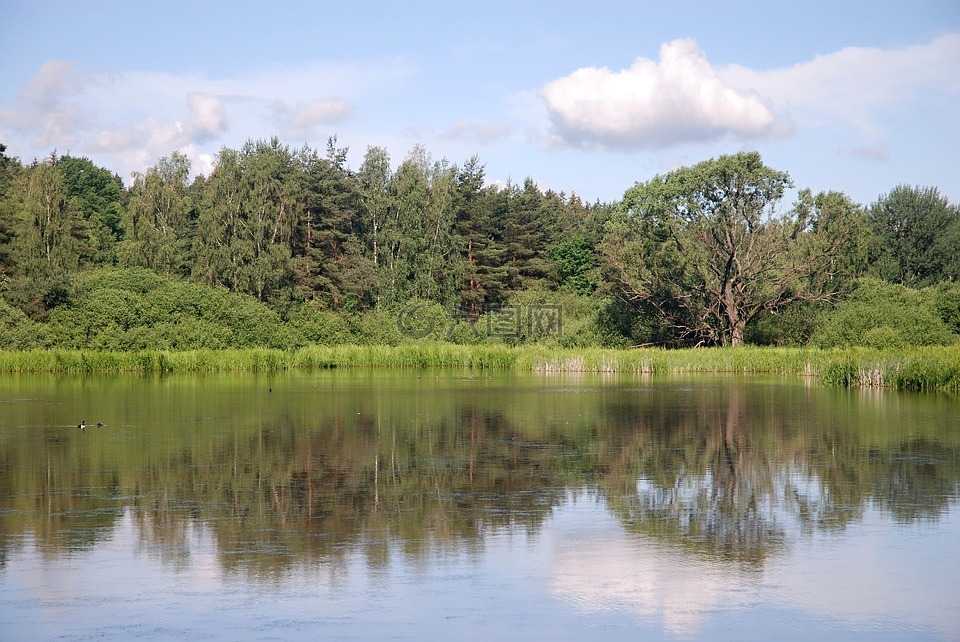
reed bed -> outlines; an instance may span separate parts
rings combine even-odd
[[[901,350],[776,348],[763,347],[707,348],[679,350],[645,349],[627,350],[583,349],[562,350],[544,346],[464,345],[445,343],[413,343],[396,346],[378,345],[315,345],[292,351],[263,349],[196,350],[177,352],[157,350],[130,352],[53,350],[0,351],[0,373],[49,373],[267,371],[342,367],[510,369],[547,373],[556,372],[637,373],[650,374],[692,373],[777,374],[819,378],[824,384],[851,387],[960,391],[960,346],[911,348]]]

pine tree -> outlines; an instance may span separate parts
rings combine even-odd
[[[313,151],[305,148],[302,153],[304,168],[304,211],[295,240],[295,253],[297,260],[297,284],[301,299],[313,299],[332,309],[366,307],[372,303],[372,282],[373,270],[370,260],[364,254],[360,236],[362,222],[361,197],[359,179],[346,168],[347,149],[336,149],[336,138],[331,138],[328,142],[326,158],[321,158]]]

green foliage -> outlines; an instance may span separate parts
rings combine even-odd
[[[518,184],[486,185],[484,167],[475,156],[458,168],[417,145],[395,170],[385,149],[371,146],[356,173],[346,165],[347,151],[331,137],[324,156],[308,147],[293,150],[272,138],[221,150],[212,174],[190,181],[190,162],[181,152],[162,158],[124,190],[119,178],[85,158],[51,157],[25,167],[0,151],[0,267],[5,341],[12,345],[130,350],[250,347],[294,348],[313,344],[453,342],[461,345],[538,344],[555,348],[759,344],[804,345],[809,339],[825,305],[839,300],[872,255],[874,272],[906,284],[940,284],[919,296],[925,317],[908,322],[925,330],[905,331],[900,320],[883,319],[848,340],[878,347],[946,340],[931,313],[956,335],[960,330],[958,211],[933,189],[898,187],[866,212],[841,193],[801,190],[793,209],[782,215],[776,210],[790,176],[765,166],[756,152],[720,157],[635,185],[620,204],[583,204],[577,196],[541,190],[531,177]],[[516,305],[522,318],[513,334],[493,331],[497,308]],[[558,308],[562,333],[532,324],[530,314],[538,305]],[[835,345],[849,335],[824,323],[817,340]],[[89,270],[116,263],[131,270]]]
[[[775,207],[791,184],[788,174],[764,166],[758,153],[743,153],[707,161],[660,176],[627,191],[621,209],[609,220],[604,248],[610,280],[619,296],[655,325],[640,332],[652,340],[687,345],[742,345],[748,326],[762,315],[776,314],[797,301],[828,300],[862,269],[866,257],[865,240],[866,228],[861,209],[840,193],[821,193],[815,197],[804,189],[792,211],[778,217]]]
[[[878,200],[870,209],[870,219],[879,241],[878,255],[875,260],[874,271],[879,277],[891,282],[911,287],[922,287],[943,281],[960,279],[960,208],[950,205],[947,199],[941,196],[936,188],[899,185]]]
[[[356,312],[371,305],[376,282],[375,270],[363,247],[364,218],[362,211],[362,198],[357,177],[346,168],[346,149],[336,149],[336,138],[328,140],[327,158],[320,158],[315,152],[305,149],[299,154],[303,168],[303,212],[294,228],[291,246],[293,252],[297,298],[304,300],[316,300],[331,309]]]
[[[375,262],[379,287],[377,299],[380,304],[394,307],[412,299],[428,300],[449,306],[456,304],[461,281],[462,269],[453,203],[455,184],[455,170],[444,161],[433,162],[424,148],[417,145],[391,177],[385,190],[376,194],[379,202],[371,204],[378,215]]]
[[[56,278],[76,272],[84,263],[84,257],[89,254],[89,237],[86,224],[77,209],[76,203],[70,199],[60,161],[54,153],[48,161],[34,163],[18,176],[21,197],[19,215],[16,221],[11,245],[20,276],[30,279],[45,279]]]
[[[48,341],[57,347],[117,350],[223,348],[243,348],[259,346],[286,347],[291,341],[278,315],[250,297],[181,281],[141,268],[123,270],[108,269],[83,273],[78,276],[70,302],[55,309],[50,316]]]
[[[597,311],[596,320],[596,326],[601,346],[623,348],[645,344],[656,344],[661,345],[668,342],[665,338],[653,336],[659,326],[651,327],[655,324],[645,324],[648,318],[638,313],[630,303],[620,298],[611,297],[600,301]]]
[[[7,350],[23,350],[33,348],[43,343],[42,334],[42,327],[29,318],[20,310],[10,305],[0,298],[0,349]]]
[[[826,302],[812,302],[798,301],[785,306],[777,312],[762,312],[747,327],[745,336],[747,343],[755,345],[800,346],[809,344],[821,316],[831,309]]]
[[[298,347],[313,344],[335,345],[354,342],[354,337],[347,321],[342,315],[326,310],[322,310],[316,302],[307,302],[297,307],[287,322],[288,329],[293,339],[293,346]]]
[[[501,241],[504,252],[502,259],[507,268],[506,289],[514,291],[537,288],[549,277],[551,269],[550,247],[557,242],[561,205],[554,193],[544,194],[540,192],[532,178],[527,178],[522,188],[510,184],[501,195],[506,198],[506,210],[498,222],[502,227]]]
[[[173,152],[170,157],[165,157],[143,174],[135,174],[129,205],[123,217],[124,239],[119,248],[120,266],[146,267],[162,273],[181,275],[185,274],[185,252],[194,236],[192,212],[193,204],[189,196],[187,184],[190,173],[190,163],[186,156],[179,152]]]
[[[953,333],[960,334],[960,283],[954,282],[942,283],[937,286],[930,292],[935,309],[940,317]]]
[[[590,295],[597,289],[599,278],[598,268],[599,264],[595,250],[587,244],[583,237],[573,236],[565,239],[552,247],[551,256],[555,264],[556,275],[555,280],[561,287],[566,288],[579,295]]]
[[[31,276],[21,275],[10,278],[4,285],[2,293],[4,299],[8,303],[25,313],[31,320],[41,323],[48,321],[51,310],[70,301],[73,289],[74,274],[60,270],[52,270]]]
[[[351,318],[351,332],[359,344],[386,346],[396,346],[405,340],[399,328],[397,316],[383,310],[375,309],[365,314]]]
[[[456,320],[449,310],[439,304],[424,300],[413,299],[399,308],[395,316],[397,327],[405,341],[421,341],[434,342],[450,340],[451,334]]]
[[[202,206],[196,224],[197,233],[192,242],[192,252],[196,258],[191,269],[193,276],[210,285],[223,285],[232,291],[252,295],[263,301],[283,299],[292,275],[291,246],[293,236],[303,211],[303,167],[296,155],[274,137],[271,141],[247,141],[240,151],[225,149],[219,155],[216,169],[204,185]]]
[[[498,336],[494,333],[488,340],[502,340],[513,345],[535,344],[565,348],[592,347],[606,344],[597,322],[603,300],[577,294],[569,290],[554,291],[544,288],[536,288],[513,293],[508,302],[512,312],[518,315],[519,324],[515,335],[505,334]],[[483,332],[489,331],[489,315],[477,321]]]
[[[823,347],[867,346],[880,349],[910,346],[947,345],[957,342],[957,338],[939,315],[931,296],[926,293],[872,279],[863,279],[848,299],[841,303],[834,312],[828,315],[813,336],[812,344]]]
[[[21,206],[22,193],[18,186],[20,182],[19,177],[23,170],[18,159],[6,157],[6,146],[0,142],[0,275],[10,275],[16,271],[11,243],[14,238],[18,212]]]
[[[59,159],[58,166],[64,177],[64,183],[67,194],[85,224],[87,235],[84,262],[91,265],[111,265],[117,260],[117,245],[123,234],[121,211],[121,203],[123,188],[121,179],[104,168],[98,167],[90,159],[67,156]]]

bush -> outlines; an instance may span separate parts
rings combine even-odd
[[[760,313],[746,328],[745,339],[748,344],[788,347],[799,347],[809,343],[817,327],[818,320],[825,314],[830,313],[825,304],[818,304],[803,302],[795,302],[774,314],[767,312]]]
[[[42,336],[42,326],[36,323],[25,315],[22,311],[12,306],[0,298],[0,349],[9,350],[24,350],[37,347],[43,343]]]
[[[56,307],[50,314],[47,344],[63,348],[113,350],[173,349],[177,350],[267,347],[287,349],[295,341],[276,313],[252,297],[229,292],[225,289],[184,282],[140,268],[125,269],[101,269],[78,274],[69,303]]]
[[[350,318],[350,326],[352,335],[356,338],[357,343],[368,345],[385,345],[396,346],[404,339],[399,330],[397,318],[393,315],[381,310],[373,310],[358,316]]]
[[[931,289],[931,294],[936,310],[940,317],[953,333],[960,334],[960,283],[943,283]]]
[[[533,343],[557,347],[575,347],[596,346],[602,338],[597,325],[597,319],[602,300],[593,297],[579,295],[571,290],[554,291],[542,289],[531,289],[514,293],[509,299],[508,306],[499,311],[490,311],[477,320],[477,325],[490,342],[503,342],[513,345]]]
[[[623,301],[610,297],[599,304],[595,317],[595,323],[599,340],[601,347],[626,348],[643,342],[644,328],[637,326],[639,319],[634,309]]]
[[[957,338],[938,313],[931,296],[927,293],[873,279],[863,279],[848,299],[840,304],[833,313],[827,315],[813,336],[812,343],[823,348],[855,346],[866,346],[880,349],[910,346],[949,345],[956,342]]]
[[[448,310],[438,303],[422,300],[414,299],[399,307],[394,316],[396,327],[403,341],[426,341],[430,342],[447,341],[455,324],[454,316]]]
[[[321,310],[317,302],[307,302],[294,309],[288,321],[288,328],[291,334],[293,347],[300,347],[311,344],[334,345],[353,343],[355,339],[345,318],[337,313]]]

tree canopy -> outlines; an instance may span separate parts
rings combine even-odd
[[[831,296],[837,285],[831,277],[841,271],[856,272],[860,265],[841,265],[855,234],[862,233],[854,220],[860,211],[841,194],[820,195],[814,199],[805,191],[796,206],[782,215],[777,209],[786,189],[793,186],[788,174],[765,166],[756,151],[721,157],[677,170],[630,188],[609,225],[605,251],[619,294],[635,304],[641,312],[658,318],[663,340],[679,343],[742,345],[746,326],[762,312],[775,312],[792,302],[817,300]]]
[[[951,206],[936,188],[899,185],[883,196],[870,208],[869,213],[878,241],[876,264],[876,274],[887,281],[911,287],[923,287],[943,281],[960,281],[960,209],[955,205]]]
[[[838,191],[797,190],[793,204],[783,203],[794,184],[787,173],[767,166],[756,151],[722,156],[637,183],[617,203],[585,203],[576,195],[541,189],[533,178],[492,184],[476,155],[457,166],[417,145],[397,164],[383,147],[369,147],[357,169],[348,166],[349,151],[331,136],[324,150],[288,147],[277,139],[247,141],[240,149],[222,148],[210,175],[194,177],[188,156],[176,151],[132,178],[130,185],[88,159],[56,155],[24,165],[0,144],[0,267],[4,347],[39,345],[147,345],[153,332],[159,345],[191,344],[165,325],[129,320],[145,308],[122,286],[105,286],[93,294],[87,273],[105,268],[119,283],[128,281],[116,267],[142,277],[148,273],[194,285],[187,295],[251,310],[289,326],[268,341],[278,345],[341,340],[396,342],[404,336],[404,322],[416,318],[427,331],[406,328],[415,338],[519,341],[543,339],[534,326],[538,313],[558,309],[566,317],[549,322],[560,345],[738,345],[749,340],[802,343],[831,323],[829,314],[865,273],[911,288],[941,286],[940,294],[920,298],[951,330],[937,341],[957,333],[955,294],[949,286],[960,277],[960,213],[935,188],[898,186],[866,209]],[[209,345],[210,318],[198,310],[170,313],[192,331],[198,345]],[[865,298],[861,305],[878,305],[876,298]]]

